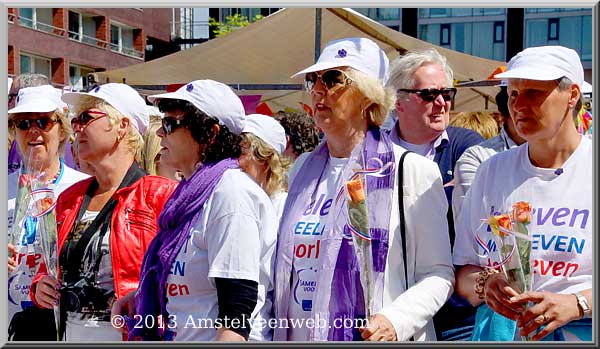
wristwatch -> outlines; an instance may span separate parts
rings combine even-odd
[[[580,314],[582,314],[582,318],[589,318],[591,315],[591,309],[587,300],[582,294],[577,292],[577,293],[572,294],[577,297],[577,304],[580,311]]]

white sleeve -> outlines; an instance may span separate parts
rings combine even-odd
[[[454,177],[455,183],[452,198],[452,208],[455,222],[457,220],[466,194],[471,185],[481,161],[477,156],[475,147],[479,146],[474,146],[469,148],[464,152],[456,163],[454,171]]]
[[[481,211],[486,209],[484,203],[484,189],[490,162],[488,158],[479,168],[475,176],[471,186],[464,199],[460,213],[455,221],[455,240],[452,257],[454,265],[480,265],[480,261],[474,250],[474,236],[473,232],[479,227],[480,223],[479,221],[481,217],[485,217],[485,212]]]
[[[294,179],[310,153],[311,152],[307,152],[300,155],[294,162],[291,168],[289,169],[288,174],[288,183],[291,184]]]
[[[451,251],[446,215],[448,206],[439,169],[435,163],[424,158],[410,155],[406,158],[404,174],[404,205],[406,221],[407,259],[410,286],[411,271],[414,267],[414,281],[410,287],[380,312],[391,321],[396,331],[398,340],[407,340],[426,325],[452,294],[454,283],[454,271],[451,261]],[[396,275],[403,277],[403,270]]]
[[[204,235],[207,248],[209,268],[208,273],[208,278],[244,279],[259,282],[260,266],[260,224],[257,216],[237,210],[210,220]],[[238,195],[235,199],[239,205],[241,201],[251,199],[246,195]]]

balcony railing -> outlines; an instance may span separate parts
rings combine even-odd
[[[139,58],[143,58],[144,54],[144,52],[136,50],[133,48],[123,47],[119,47],[119,45],[112,43],[110,43],[110,49],[115,52],[116,52],[132,57]]]
[[[108,46],[108,42],[105,41],[100,39],[77,32],[69,31],[69,38],[72,40],[80,42],[86,44],[99,47],[105,48]]]
[[[19,25],[47,33],[59,36],[63,35],[66,29],[62,28],[56,27],[50,24],[45,23],[38,21],[34,21],[30,18],[19,16]]]

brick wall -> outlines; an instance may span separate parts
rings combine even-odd
[[[54,34],[62,36],[68,36],[68,19],[67,17],[68,11],[62,8],[53,8],[53,21],[52,25],[57,28],[53,29]]]
[[[134,40],[134,46],[135,50],[139,51],[144,52],[146,44],[145,36],[144,34],[144,30],[140,29],[135,29],[133,30]]]
[[[110,41],[109,34],[109,26],[107,17],[103,16],[97,16],[93,18],[96,22],[96,38],[104,42],[108,42]],[[98,46],[105,47],[106,47],[106,43],[98,43]]]
[[[64,85],[68,84],[69,76],[68,68],[68,64],[65,64],[65,58],[52,58],[51,61],[52,83]]]
[[[9,45],[8,48],[8,74],[16,75],[15,68],[15,61],[16,56],[15,55],[15,51],[16,51],[12,45]]]

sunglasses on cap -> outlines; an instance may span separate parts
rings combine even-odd
[[[310,72],[305,75],[305,86],[308,92],[312,91],[318,80],[320,78],[324,86],[328,89],[330,89],[338,85],[348,85],[352,83],[352,79],[346,75],[344,71],[336,69],[331,69],[319,74],[316,72]]]
[[[433,102],[441,94],[444,100],[445,101],[449,101],[453,100],[457,92],[456,88],[445,88],[441,89],[429,88],[427,89],[422,89],[418,90],[414,89],[398,89],[398,92],[402,92],[413,93],[417,94],[422,100],[428,102]]]
[[[177,119],[173,117],[166,117],[162,118],[162,128],[165,134],[169,134],[173,133],[176,129],[180,127],[189,125],[189,123],[185,120],[187,119]]]
[[[107,113],[99,111],[92,111],[88,110],[83,112],[76,117],[71,120],[71,125],[74,131],[80,131],[95,121],[107,116]]]
[[[51,129],[58,120],[47,116],[35,119],[23,119],[12,121],[13,125],[17,128],[23,131],[28,131],[34,124],[39,130],[47,131]]]

